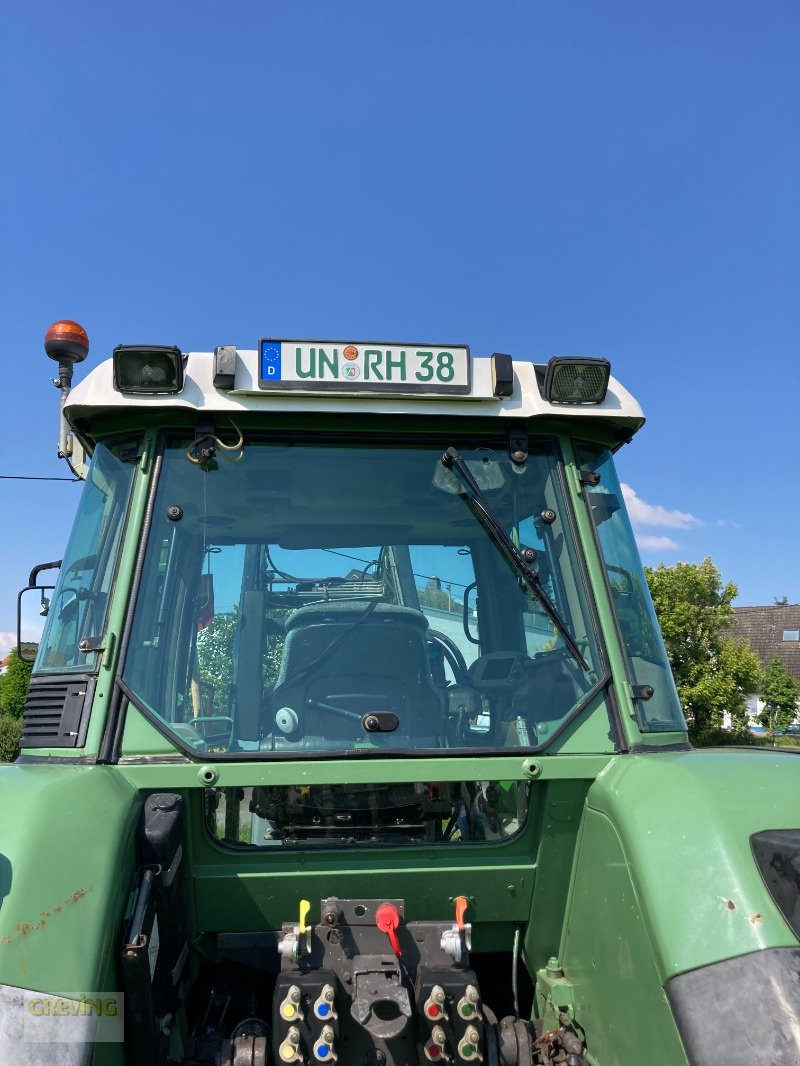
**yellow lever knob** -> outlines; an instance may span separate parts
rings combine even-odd
[[[305,933],[307,929],[306,919],[307,919],[312,904],[307,900],[304,899],[300,901],[299,908],[299,923],[298,930],[301,935]]]

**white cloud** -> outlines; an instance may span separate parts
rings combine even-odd
[[[17,644],[17,636],[16,632],[4,631],[0,631],[0,658],[4,658]]]
[[[689,529],[702,525],[701,521],[689,513],[648,503],[641,499],[629,485],[622,483],[621,488],[632,523],[636,527],[649,527],[675,529]],[[678,547],[674,543],[670,542],[670,547]],[[641,546],[643,540],[637,538]],[[660,539],[668,541],[669,537]],[[660,538],[649,538],[654,541]]]
[[[676,550],[680,547],[674,540],[666,536],[648,535],[635,532],[636,541],[639,548],[645,551],[669,551]]]

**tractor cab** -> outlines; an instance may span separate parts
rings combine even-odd
[[[21,757],[3,776],[23,817],[3,822],[7,876],[0,911],[0,1030],[15,1048],[60,1046],[64,1063],[187,1066],[338,1062],[346,1066],[416,1066],[433,1061],[535,1066],[735,1061],[736,1036],[708,1027],[707,989],[738,987],[753,951],[774,989],[790,988],[800,955],[788,884],[780,873],[797,842],[787,827],[792,757],[692,753],[612,457],[644,423],[640,408],[600,358],[475,356],[465,346],[261,339],[256,348],[185,354],[178,347],[122,345],[72,389],[73,368],[89,351],[82,327],[67,321],[48,331],[47,352],[59,362],[60,451],[84,483],[73,530],[61,561],[36,567],[20,600],[44,618],[25,715]],[[758,1031],[798,1032],[776,1016],[777,991],[756,1009]]]

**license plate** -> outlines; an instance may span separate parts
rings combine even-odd
[[[332,341],[294,341],[262,339],[259,344],[259,387],[264,390],[285,391],[368,393],[390,393],[414,395],[469,395],[471,384],[471,364],[469,348],[465,346],[434,346]]]

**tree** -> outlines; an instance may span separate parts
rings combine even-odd
[[[459,612],[463,609],[463,603],[454,596],[448,587],[433,586],[429,584],[427,588],[417,590],[420,607],[428,607],[444,611]]]
[[[12,762],[19,753],[19,742],[22,726],[22,716],[26,701],[32,668],[32,664],[21,659],[16,648],[10,654],[6,671],[0,678],[0,762]]]
[[[21,719],[4,714],[0,714],[0,762],[13,762],[19,754],[19,743],[22,725]]]
[[[213,712],[218,715],[225,715],[228,710],[228,691],[232,676],[233,647],[237,621],[236,613],[217,615],[211,623],[197,634],[197,656],[200,680],[213,687]]]
[[[217,615],[211,623],[197,634],[197,656],[200,680],[212,686],[214,693],[213,710],[216,715],[228,714],[229,688],[233,678],[234,646],[238,621],[238,607],[230,613]],[[270,611],[269,617],[273,623],[273,630],[269,634],[262,661],[262,679],[266,689],[275,684],[281,663],[284,639],[280,629],[289,611],[279,608]]]
[[[787,596],[783,595],[782,597],[774,597],[774,605],[779,606],[787,606],[789,601]]]
[[[760,717],[761,724],[773,734],[776,729],[783,731],[792,723],[797,713],[798,686],[780,659],[776,655],[765,669],[761,689],[761,697],[766,706]]]
[[[678,690],[693,742],[701,744],[711,731],[721,727],[725,710],[730,713],[735,728],[745,729],[747,694],[758,690],[761,671],[757,655],[745,643],[725,639],[725,630],[730,627],[733,616],[731,604],[738,591],[733,583],[725,583],[710,557],[699,564],[678,563],[671,567],[645,568],[647,578]]]
[[[10,655],[6,671],[0,678],[0,710],[6,714],[19,719],[24,711],[32,669],[32,664],[21,659],[17,649],[13,649]]]

